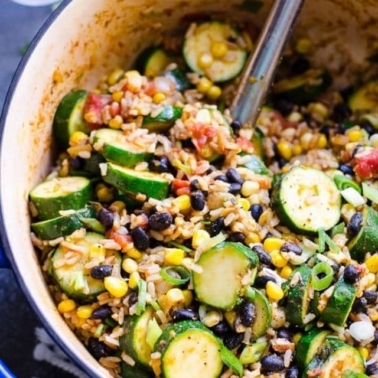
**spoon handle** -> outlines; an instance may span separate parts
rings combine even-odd
[[[242,123],[254,128],[254,125],[272,80],[277,65],[282,55],[285,46],[304,1],[305,0],[275,0],[267,20],[261,33],[254,51],[249,58],[242,74],[241,79],[235,97],[231,106],[231,113],[234,119],[238,120]]]

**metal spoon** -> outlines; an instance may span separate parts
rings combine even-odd
[[[273,5],[253,53],[249,58],[241,77],[241,80],[235,97],[231,106],[231,114],[233,118],[238,120],[244,125],[254,126],[267,92],[272,81],[275,70],[294,25],[304,1],[305,0],[276,0]]]

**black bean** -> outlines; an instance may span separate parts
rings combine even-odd
[[[110,348],[105,344],[97,339],[91,337],[88,341],[88,350],[93,357],[97,360],[98,360],[103,357],[107,357],[110,353]]]
[[[368,364],[366,365],[366,369],[365,373],[369,376],[373,375],[377,375],[378,373],[378,363],[374,362],[375,363]]]
[[[136,302],[137,304],[138,298],[138,293],[134,291],[132,292],[131,293],[128,298],[128,302],[129,306],[131,306],[135,304]]]
[[[282,338],[291,341],[293,337],[293,333],[286,328],[279,328],[276,334],[277,338]]]
[[[223,229],[224,227],[224,217],[220,217],[218,218],[209,224],[208,231],[211,237],[218,235]]]
[[[105,319],[111,315],[112,313],[112,312],[111,308],[107,305],[102,305],[93,311],[91,317],[94,319]]]
[[[146,232],[143,228],[139,227],[135,227],[131,232],[131,236],[133,240],[133,242],[135,246],[138,250],[142,251],[146,250],[149,246],[150,244],[150,240]]]
[[[305,72],[306,71],[310,68],[310,63],[308,59],[303,56],[299,56],[295,61],[291,67],[292,71],[295,75],[298,75]]]
[[[265,265],[272,266],[272,261],[271,256],[267,253],[263,247],[259,245],[256,245],[252,247],[252,251],[254,251],[258,256],[261,263]]]
[[[274,100],[274,108],[278,110],[283,116],[287,116],[288,115],[292,112],[294,108],[294,104],[285,99],[281,98],[278,98]]]
[[[253,204],[252,206],[251,204],[250,211],[252,216],[255,221],[258,222],[259,219],[263,212],[263,207],[259,204]]]
[[[297,255],[301,255],[303,251],[302,250],[301,246],[295,243],[291,242],[285,242],[282,246],[280,250],[282,251],[280,252],[288,252],[286,253],[292,252]]]
[[[366,131],[369,135],[371,135],[375,134],[376,130],[372,124],[368,121],[363,121],[359,123],[360,127]]]
[[[244,334],[242,333],[228,332],[220,336],[223,341],[224,345],[229,349],[232,350],[238,347],[242,342],[244,338]]]
[[[277,160],[276,158],[279,167],[282,168],[289,162],[280,156],[277,156]]]
[[[204,195],[202,191],[198,190],[196,191],[191,193],[190,198],[191,206],[194,210],[198,211],[202,211],[204,208],[206,203]]]
[[[244,243],[245,241],[245,237],[243,233],[239,232],[234,232],[236,233],[232,233],[229,237],[228,240],[232,242],[237,242]]]
[[[369,304],[375,304],[377,302],[378,298],[378,293],[374,291],[368,290],[363,292],[363,296],[366,300],[368,305]]]
[[[367,302],[366,298],[362,297],[358,298],[356,298],[353,304],[352,311],[355,313],[366,313],[367,309]]]
[[[325,134],[329,139],[330,133],[330,132],[332,128],[330,125],[326,124],[327,125],[323,125],[319,130],[320,133]]]
[[[285,375],[285,378],[298,378],[300,377],[299,372],[299,368],[296,366],[292,366],[292,367],[288,369]]]
[[[347,225],[347,232],[349,236],[354,236],[358,234],[361,228],[363,220],[363,216],[361,212],[357,212],[353,214],[349,221]]]
[[[271,281],[275,283],[277,283],[275,278],[271,276],[265,275],[260,275],[255,278],[254,286],[257,288],[263,288],[265,289],[267,282]]]
[[[261,362],[261,370],[263,373],[276,372],[280,371],[284,369],[284,363],[283,358],[275,354],[270,354],[272,355],[267,355],[262,358],[260,362]]]
[[[343,275],[345,280],[351,283],[355,283],[360,277],[360,274],[361,270],[355,265],[350,264],[345,267]]]
[[[90,272],[91,277],[95,279],[102,279],[111,275],[113,269],[113,265],[99,265],[94,267],[93,267]]]
[[[171,215],[169,213],[165,212],[156,212],[149,217],[149,225],[152,230],[159,231],[165,230],[171,226],[173,219]]]
[[[226,172],[226,176],[231,183],[236,183],[242,185],[244,182],[239,172],[234,168],[229,168]]]
[[[378,344],[378,330],[375,330],[374,334],[374,338],[372,342],[373,345],[377,346]]]
[[[155,172],[160,173],[169,172],[171,167],[170,163],[167,157],[163,155],[164,156],[155,156],[149,161],[148,166],[149,170]]]
[[[227,333],[232,331],[231,330],[228,324],[225,320],[221,320],[221,321],[216,324],[216,325],[211,328],[214,333],[218,335],[222,335]]]
[[[190,181],[190,190],[193,191],[191,192],[196,191],[201,189],[199,185],[199,181],[196,179],[192,179],[194,180]]]
[[[342,163],[340,163],[338,167],[338,171],[339,170],[343,173],[347,175],[354,176],[354,171],[351,165]]]
[[[104,208],[102,208],[98,211],[97,216],[97,220],[104,225],[106,229],[112,228],[114,219],[114,214],[110,211]]]
[[[248,301],[244,301],[240,306],[238,311],[241,324],[246,327],[251,327],[256,317],[256,309],[253,303]]]
[[[236,119],[232,121],[230,125],[234,132],[237,133],[240,131],[243,125],[242,126],[242,122]]]
[[[238,194],[240,192],[241,188],[241,184],[237,183],[231,183],[229,187],[229,193],[234,194]]]
[[[338,103],[334,106],[331,118],[336,122],[342,122],[351,116],[352,112],[350,108],[347,103],[343,102],[342,103]]]
[[[217,176],[213,179],[216,180],[222,181],[228,183],[229,181],[229,180],[226,175],[222,174]]]
[[[188,309],[182,308],[184,309],[178,309],[173,313],[172,317],[174,321],[191,320],[198,320],[199,316],[198,317],[198,312],[192,309]]]
[[[78,170],[82,169],[84,164],[83,159],[77,156],[75,157],[71,157],[69,160],[69,165],[72,169],[77,170]]]
[[[195,147],[191,138],[187,138],[189,139],[181,140],[181,144],[182,148],[195,148]]]

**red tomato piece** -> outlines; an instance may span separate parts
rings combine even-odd
[[[90,93],[87,98],[84,109],[84,118],[88,124],[91,130],[94,130],[99,128],[103,125],[102,112],[105,106],[110,104],[112,100],[111,95],[107,94]]]
[[[355,163],[354,170],[359,177],[363,179],[369,179],[378,175],[378,148],[375,148],[367,154],[355,158]]]

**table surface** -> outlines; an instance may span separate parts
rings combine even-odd
[[[57,346],[53,344],[44,331],[42,326],[19,288],[12,272],[7,270],[0,270],[0,357],[17,378],[70,378],[75,376],[86,377],[74,366],[67,365],[67,359]],[[11,81],[14,72],[22,56],[22,50],[32,39],[34,35],[52,12],[51,6],[35,7],[26,7],[7,0],[0,0],[0,109],[2,109],[8,87]],[[39,353],[45,347],[54,352],[59,364],[63,360],[65,365],[74,372],[74,375],[55,367],[49,362],[35,360],[34,355],[37,345]]]

